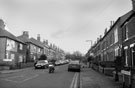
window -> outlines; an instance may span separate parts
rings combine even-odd
[[[21,44],[19,44],[19,49],[22,50],[23,49],[23,45]]]
[[[125,26],[125,40],[129,39],[128,38],[128,28],[129,27]]]
[[[124,47],[124,51],[125,55],[124,58],[125,56],[125,66],[128,66],[128,47]]]
[[[13,61],[11,60],[15,59],[15,54],[12,53],[8,51],[6,51],[5,59],[2,60],[5,61]]]
[[[115,50],[115,56],[118,56],[118,52],[119,48],[117,47]]]
[[[130,51],[131,59],[132,61],[131,62],[133,63],[131,63],[134,68],[135,66],[135,44],[131,44],[130,47]]]
[[[115,43],[118,42],[118,29],[117,27],[114,31],[114,41]]]
[[[40,53],[41,51],[41,49],[39,48],[37,48],[37,53]]]
[[[7,39],[6,50],[10,51],[14,51],[17,52],[17,49],[15,41],[10,39]]]

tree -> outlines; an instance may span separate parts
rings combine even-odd
[[[78,51],[76,51],[72,54],[68,53],[66,55],[66,59],[77,60],[81,60],[83,58],[82,54]]]
[[[42,54],[39,59],[40,60],[47,60],[47,56],[44,54]]]

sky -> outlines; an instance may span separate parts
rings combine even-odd
[[[0,0],[0,18],[4,20],[6,25],[7,30],[9,31],[16,36],[17,36],[21,35],[23,31],[27,31],[29,32],[29,36],[32,37],[37,38],[37,34],[40,34],[41,38],[41,40],[45,39],[49,41],[49,43],[52,43],[66,52],[68,52],[72,53],[76,51],[80,51],[82,54],[86,54],[88,50],[91,46],[91,42],[89,41],[92,41],[92,46],[94,43],[100,35],[104,36],[104,31],[105,29],[110,27],[110,21],[116,21],[118,17],[122,16],[128,12],[132,9],[132,4],[131,0]]]

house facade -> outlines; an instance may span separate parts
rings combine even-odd
[[[135,77],[134,79],[135,75],[135,11],[133,10],[130,11],[130,12],[123,16],[125,19],[123,22],[122,26],[121,24],[122,32],[122,43],[123,49],[122,54],[123,58],[122,56],[123,64],[123,68],[121,72],[123,75],[123,85],[125,85],[125,86],[134,88],[135,86]]]
[[[8,66],[12,68],[14,68],[18,67],[18,63],[22,63],[25,62],[26,58],[26,54],[25,56],[26,50],[26,44],[22,41],[17,38],[15,37],[17,36],[15,36],[6,30],[5,29],[4,21],[2,20],[0,20],[0,64],[4,66],[4,65]]]
[[[31,40],[33,44],[36,44],[34,46],[30,46],[31,55],[34,57],[31,57],[35,60],[38,60],[36,59],[40,58],[41,54],[45,53],[44,52],[44,47],[43,43],[40,42],[40,40],[32,38],[29,39]]]

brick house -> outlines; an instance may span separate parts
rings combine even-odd
[[[134,10],[135,8],[129,12],[121,17],[122,25],[121,23],[122,33],[122,45],[123,49],[122,52],[123,68],[121,72],[122,72],[123,76],[123,83],[125,86],[134,88],[135,86],[134,82],[135,83],[134,75],[135,77],[135,69],[134,71],[135,65],[135,10]],[[135,1],[133,1],[134,2],[135,4]]]
[[[102,60],[105,61],[114,61],[116,58],[116,56],[121,56],[121,33],[122,35],[120,28],[120,19],[119,17],[115,23],[112,21],[110,28],[107,32],[105,29],[105,33],[103,34],[105,34],[103,38],[102,39],[101,49],[102,55]]]
[[[35,59],[37,60],[40,56],[40,55],[44,53],[44,44],[40,42],[40,41],[37,37],[37,41],[35,38],[30,38],[31,41],[33,41],[31,42],[35,44],[35,46],[31,46],[31,51],[32,51],[31,55],[32,53],[34,57],[32,58],[37,57]],[[33,48],[32,49],[32,47],[33,47]],[[33,49],[34,49],[34,50],[33,51]]]
[[[29,38],[29,34],[28,31],[24,31],[22,35],[18,36],[18,37],[21,41],[25,42],[27,47],[26,50],[26,63],[29,62],[34,62],[34,59],[36,59],[36,44],[32,42]]]
[[[6,30],[5,29],[4,21],[2,20],[0,20],[0,64],[2,65],[6,65],[10,67],[17,67],[17,64],[21,62],[21,63],[25,61],[26,59],[26,53],[25,55],[26,51],[26,44],[22,41],[20,40],[15,36]]]

